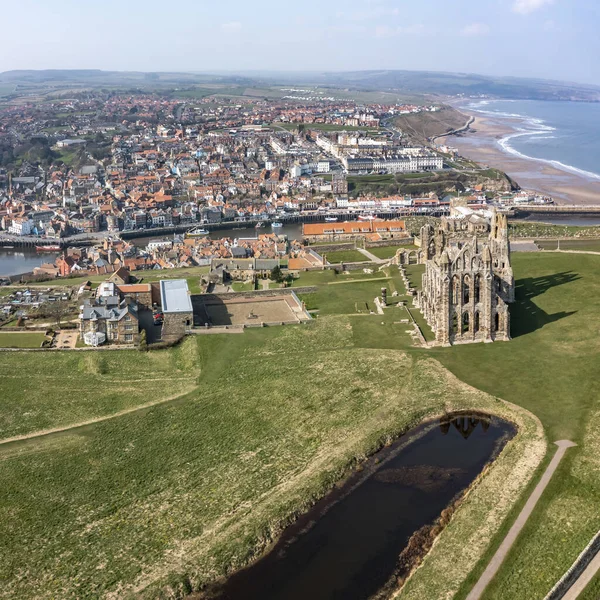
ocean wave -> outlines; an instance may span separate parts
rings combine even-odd
[[[523,131],[508,135],[497,141],[505,152],[522,159],[544,163],[565,171],[591,179],[600,181],[600,175],[595,173],[578,168],[572,165],[568,165],[557,160],[538,158],[527,155],[515,149],[510,142],[516,138],[528,136],[536,136],[548,133],[544,130],[536,131]],[[547,139],[542,137],[540,139]],[[555,130],[555,128],[550,129]]]
[[[512,133],[497,141],[502,149],[507,153],[522,159],[545,163],[561,170],[565,171],[594,180],[600,181],[600,174],[589,171],[570,165],[564,163],[558,160],[539,158],[527,155],[517,150],[511,145],[511,141],[517,138],[532,136],[539,140],[550,139],[554,139],[558,136],[548,135],[557,131],[557,128],[547,124],[543,119],[515,113],[509,113],[496,110],[484,110],[480,107],[489,105],[490,101],[483,101],[471,107],[474,111],[491,116],[503,118],[521,119],[523,127],[517,129],[516,133]]]

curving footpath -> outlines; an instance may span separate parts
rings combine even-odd
[[[538,501],[548,484],[565,454],[568,448],[576,446],[576,444],[568,440],[561,440],[554,443],[559,447],[539,482],[528,499],[525,505],[503,541],[478,581],[467,597],[467,600],[479,600],[487,586],[496,574],[507,555],[532,513]]]

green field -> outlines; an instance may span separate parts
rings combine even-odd
[[[367,257],[357,250],[340,250],[325,253],[327,259],[330,264],[346,263],[357,262],[371,262]]]
[[[39,348],[45,339],[44,333],[30,332],[4,332],[0,331],[0,348]]]
[[[393,258],[400,249],[404,248],[410,250],[414,249],[415,247],[411,245],[405,245],[401,246],[384,246],[369,248],[367,248],[368,251],[379,258],[385,259]]]
[[[563,250],[572,250],[585,251],[600,252],[600,240],[569,239],[567,240],[561,240],[560,243],[555,240],[539,240],[535,242],[539,247],[545,250],[554,250],[558,249]]]
[[[564,459],[525,530],[485,596],[486,600],[543,598],[600,527],[600,438],[600,382],[597,377],[600,349],[600,256],[547,253],[513,255],[518,300],[512,309],[512,342],[427,349],[412,347],[404,307],[389,307],[382,316],[368,313],[382,285],[404,297],[404,289],[396,267],[371,274],[336,275],[333,271],[304,272],[294,285],[317,285],[317,292],[302,296],[319,314],[309,325],[248,330],[242,335],[194,336],[177,349],[154,352],[1,353],[1,429],[5,438],[102,419],[87,427],[0,446],[0,576],[3,581],[0,598],[125,597],[168,598],[194,589],[255,557],[292,517],[329,489],[354,462],[395,434],[431,415],[462,407],[496,412],[520,422],[520,435],[469,495],[424,562],[398,596],[402,600],[462,598],[487,562],[478,558],[493,551],[511,522],[505,519],[528,484],[546,446],[528,413],[494,399],[488,393],[523,407],[540,418],[549,441],[568,438],[579,444]],[[109,416],[151,402],[161,404],[105,420]],[[408,267],[412,282],[421,267]]]

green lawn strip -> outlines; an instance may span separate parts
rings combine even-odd
[[[61,597],[96,598],[117,590],[124,596],[134,585],[149,586],[143,597],[155,598],[167,582],[189,582],[193,588],[250,560],[295,515],[325,493],[357,459],[378,447],[382,441],[430,416],[454,407],[496,407],[496,403],[485,394],[468,390],[455,380],[449,382],[437,363],[393,349],[355,347],[369,342],[347,318],[329,317],[307,326],[250,330],[243,336],[202,336],[197,339],[203,371],[197,390],[180,401],[94,425],[81,434],[45,438],[0,449],[0,516],[2,597]],[[249,387],[261,393],[247,394]],[[393,343],[393,332],[385,338]]]
[[[422,287],[422,276],[425,271],[425,265],[418,264],[416,265],[406,265],[405,268],[407,277],[411,286],[415,288],[420,290]]]
[[[379,246],[381,247],[366,248],[368,252],[372,254],[381,259],[388,259],[393,258],[400,249],[404,248],[409,249],[413,249],[413,246]]]
[[[0,348],[40,348],[42,343],[46,338],[45,333],[31,332],[4,332],[0,331]]]
[[[375,310],[374,298],[381,294],[382,281],[356,282],[345,285],[330,285],[319,287],[317,291],[313,293],[299,295],[300,299],[305,301],[309,310],[319,308],[319,315],[368,313]]]
[[[600,252],[600,240],[570,239],[568,240],[562,240],[559,242],[555,240],[536,240],[536,244],[545,250],[574,250],[587,251]]]
[[[371,262],[369,258],[364,255],[357,250],[342,250],[329,252],[324,253],[328,262],[332,264],[344,263],[361,262]]]
[[[419,309],[411,306],[412,302],[412,298],[407,298],[406,302],[407,302],[408,309],[413,318],[419,327],[426,341],[430,342],[435,340],[435,335]]]
[[[198,371],[196,346],[192,339],[187,341],[174,350],[145,353],[137,351],[91,352],[55,352],[33,353],[3,352],[0,357],[0,380],[2,384],[2,401],[0,411],[0,440],[48,429],[68,426],[162,399],[172,397],[194,388]],[[39,336],[43,339],[43,334],[0,334],[0,345],[4,336]]]
[[[232,282],[231,286],[232,288],[235,292],[252,291],[254,290],[254,283],[253,281],[251,282]]]

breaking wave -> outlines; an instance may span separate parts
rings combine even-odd
[[[594,180],[600,181],[600,174],[585,170],[562,162],[557,160],[534,157],[523,153],[516,149],[511,143],[515,139],[526,137],[534,137],[539,140],[550,139],[555,139],[559,136],[551,135],[558,130],[554,127],[547,125],[544,120],[516,113],[511,113],[495,110],[486,110],[491,101],[484,100],[479,102],[470,104],[469,107],[473,111],[491,116],[505,118],[520,119],[522,127],[518,127],[515,133],[508,134],[497,142],[506,153],[522,159],[539,162],[550,165],[561,170]]]

